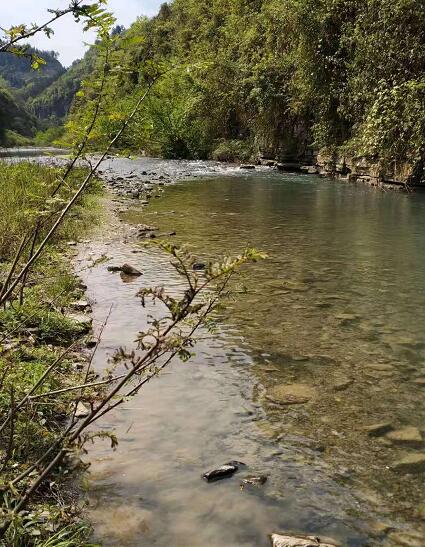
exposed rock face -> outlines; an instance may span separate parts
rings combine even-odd
[[[276,164],[276,166],[279,171],[288,172],[297,172],[301,170],[301,166],[299,163],[295,162],[284,162]]]
[[[272,547],[339,547],[339,544],[330,539],[326,538],[321,538],[317,536],[295,535],[283,533],[285,534],[278,534],[276,533],[271,535]]]
[[[421,186],[425,185],[425,179],[424,160],[419,158],[415,163],[401,162],[388,167],[384,167],[377,161],[371,161],[363,157],[355,157],[332,155],[327,155],[318,153],[316,160],[316,164],[320,174],[334,176],[339,179],[345,180],[351,182],[359,181],[364,182],[373,186],[380,186],[384,184]]]
[[[267,393],[267,398],[273,402],[284,405],[301,404],[306,403],[315,397],[316,393],[315,389],[313,387],[306,384],[282,384],[270,388]]]

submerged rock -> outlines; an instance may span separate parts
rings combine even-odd
[[[363,431],[365,431],[369,436],[374,437],[378,437],[382,436],[391,431],[394,429],[392,424],[389,422],[380,422],[382,423],[378,423],[363,427]]]
[[[261,475],[257,476],[250,476],[246,477],[241,480],[241,485],[242,487],[247,485],[254,486],[258,487],[264,485],[267,481],[268,480],[267,476]]]
[[[322,538],[317,536],[309,535],[302,535],[296,534],[296,535],[284,533],[285,534],[279,534],[275,533],[271,535],[272,547],[339,547],[339,544],[333,540],[326,538]]]
[[[418,428],[412,426],[408,426],[398,430],[390,432],[386,434],[386,438],[390,440],[392,443],[401,445],[422,446],[423,442],[422,434]]]
[[[333,387],[335,391],[343,391],[347,389],[354,383],[354,379],[344,376],[340,376],[335,379],[334,385]]]
[[[277,385],[269,389],[267,393],[267,398],[273,402],[284,405],[301,404],[308,402],[315,397],[316,393],[315,389],[311,386],[307,384],[280,384],[282,385]]]
[[[408,547],[424,547],[424,539],[422,534],[411,532],[395,532],[388,536],[391,541],[396,544],[401,546]]]
[[[145,224],[141,224],[137,227],[140,233],[143,232],[147,232],[156,231],[159,229],[155,226]]]
[[[425,471],[425,453],[418,453],[414,454],[409,454],[405,456],[401,459],[394,462],[390,467],[390,469],[397,472],[414,473],[420,473]]]
[[[213,482],[227,478],[229,478],[238,471],[240,466],[245,466],[242,462],[235,461],[231,461],[218,468],[204,473],[203,478],[208,482]]]
[[[425,387],[425,378],[416,378],[413,382],[414,384],[421,387]]]

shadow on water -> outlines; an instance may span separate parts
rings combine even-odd
[[[110,419],[104,427],[116,429],[121,445],[115,454],[98,442],[91,450],[91,513],[97,537],[106,545],[243,547],[268,546],[267,533],[284,528],[333,536],[347,546],[398,545],[396,535],[380,538],[391,528],[424,533],[415,513],[423,501],[424,476],[396,471],[391,467],[404,456],[424,453],[423,441],[401,435],[370,437],[364,427],[386,421],[396,430],[409,426],[422,433],[425,411],[425,337],[422,326],[425,318],[424,276],[425,272],[425,196],[383,193],[359,186],[345,185],[303,176],[259,173],[245,176],[237,174],[175,184],[145,209],[135,207],[124,215],[126,221],[159,225],[161,231],[177,231],[176,241],[189,242],[204,260],[251,245],[269,253],[270,259],[251,268],[243,281],[248,292],[231,303],[221,318],[219,335],[200,342],[195,359],[188,364],[177,363]],[[105,318],[112,302],[115,306],[95,361],[100,368],[118,346],[131,346],[138,331],[146,324],[146,314],[135,297],[138,287],[160,284],[178,288],[180,283],[161,253],[144,249],[134,255],[134,246],[115,241],[112,235],[92,244],[92,256],[109,255],[117,262],[130,262],[143,269],[144,276],[126,285],[103,264],[84,273],[98,324]],[[200,480],[203,472],[232,459],[243,460],[249,467],[231,479],[211,485]],[[281,397],[288,385],[308,392],[307,403],[286,405]],[[267,474],[268,481],[262,488],[240,488],[240,479],[246,474]]]

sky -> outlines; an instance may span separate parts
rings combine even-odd
[[[39,34],[37,38],[34,37],[30,43],[40,49],[53,50],[59,52],[59,59],[66,68],[76,59],[82,57],[86,48],[85,43],[92,43],[94,39],[93,34],[83,33],[81,24],[77,24],[71,16],[65,16],[62,20],[58,20],[53,26],[55,33],[49,40],[45,35]],[[8,28],[13,25],[24,23],[28,24],[45,22],[50,17],[46,9],[63,9],[69,5],[69,0],[0,0],[0,28]],[[108,10],[114,13],[118,24],[128,27],[138,16],[143,15],[153,16],[157,13],[160,6],[165,0],[108,0]]]

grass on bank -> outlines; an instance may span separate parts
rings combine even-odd
[[[77,364],[85,359],[77,350],[84,345],[85,327],[64,315],[72,301],[81,298],[82,290],[69,262],[67,240],[83,237],[99,219],[100,212],[97,202],[101,186],[95,181],[88,192],[78,203],[46,249],[28,280],[21,304],[18,299],[0,311],[0,426],[8,413],[13,401],[19,401],[71,343],[75,345],[39,389],[36,394],[80,384],[83,374]],[[73,192],[84,173],[79,169],[53,199],[49,198],[58,184],[59,169],[28,162],[12,164],[0,161],[0,279],[4,278],[24,234],[33,227],[36,219],[43,218],[39,236],[40,240],[54,221],[61,207]],[[63,465],[40,491],[32,504],[19,517],[10,528],[2,547],[73,547],[87,546],[88,526],[78,524],[78,504],[74,492],[75,488],[70,469]],[[0,507],[4,510],[16,503],[12,495],[1,486],[7,484],[36,461],[65,426],[75,394],[71,392],[58,398],[36,400],[24,406],[13,423],[0,433]]]

